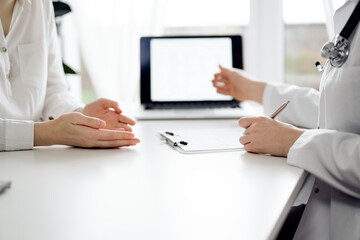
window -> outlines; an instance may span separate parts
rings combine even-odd
[[[165,13],[163,17],[163,21],[164,33],[168,35],[183,35],[216,34],[239,34],[244,32],[244,27],[249,23],[250,11],[250,0],[222,0],[221,2],[213,0],[212,1],[206,0],[199,0],[195,1],[191,0],[184,0],[180,1],[176,0],[169,0],[164,3]]]
[[[245,70],[261,81],[284,82],[305,86],[318,87],[321,75],[314,66],[314,62],[318,60],[324,63],[320,55],[321,46],[328,40],[325,24],[325,17],[323,1],[319,0],[314,1],[310,0],[295,1],[291,0],[194,0],[107,0],[104,4],[100,4],[96,1],[80,0],[72,0],[71,5],[74,10],[79,37],[83,63],[85,69],[98,97],[105,97],[127,102],[138,101],[139,85],[139,40],[140,36],[159,35],[206,35],[241,34],[244,38],[244,58]],[[325,0],[333,3],[328,14],[341,5],[345,0]],[[101,8],[95,18],[92,10]]]
[[[328,39],[326,28],[326,20],[322,1],[305,0],[299,1],[283,0],[283,12],[285,27],[285,82],[287,83],[311,87],[318,88],[321,77],[321,75],[315,67],[315,62],[319,61],[324,65],[325,60],[321,58],[320,53],[321,48]]]

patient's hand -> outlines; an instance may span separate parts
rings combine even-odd
[[[106,125],[105,121],[94,117],[90,117],[78,112],[63,115],[55,120],[51,121],[35,123],[34,130],[34,146],[43,146],[56,145],[56,144],[90,148],[110,148],[135,145],[141,141],[135,137],[134,134],[123,129],[116,130],[104,129]]]
[[[95,117],[103,120],[107,123],[105,128],[110,129],[124,129],[127,131],[133,131],[129,125],[135,125],[135,121],[121,114],[122,112],[119,107],[117,102],[102,98],[91,103],[86,105],[83,109],[79,109],[78,111],[88,116]]]

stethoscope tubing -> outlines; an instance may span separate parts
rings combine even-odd
[[[340,37],[341,36],[346,39],[349,40],[350,37],[352,33],[356,27],[360,19],[360,0],[357,4],[357,5],[351,15],[346,24],[340,33]]]

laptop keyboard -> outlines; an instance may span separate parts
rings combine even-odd
[[[230,104],[228,103],[154,103],[150,104],[149,104],[144,108],[147,110],[160,110],[179,109],[206,109],[225,108],[240,108],[240,105],[237,103]]]

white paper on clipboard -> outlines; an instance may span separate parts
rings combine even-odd
[[[243,135],[244,129],[237,127],[233,127],[231,128],[191,129],[191,130],[165,130],[159,132],[162,139],[166,140],[168,143],[180,152],[185,153],[207,153],[214,152],[235,151],[239,151],[244,150],[243,145],[239,142],[239,138]],[[180,143],[182,142],[188,143],[186,145]]]

